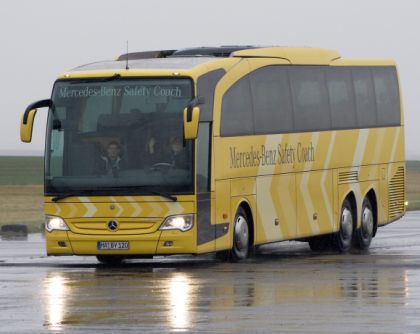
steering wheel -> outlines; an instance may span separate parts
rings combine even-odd
[[[172,168],[173,168],[173,164],[165,162],[159,162],[161,163],[156,163],[151,166],[150,169],[150,170],[155,171],[167,171]]]

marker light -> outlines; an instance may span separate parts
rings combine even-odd
[[[54,216],[46,216],[45,219],[45,229],[49,232],[53,231],[54,230],[68,231],[69,229],[67,225],[62,218]]]
[[[407,201],[405,201],[404,205],[405,203],[405,206],[408,206],[409,202]]]
[[[187,214],[189,215],[179,215],[171,216],[167,217],[163,223],[160,228],[160,230],[180,230],[184,232],[189,230],[192,228],[194,219],[192,214]]]

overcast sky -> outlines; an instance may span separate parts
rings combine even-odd
[[[1,2],[0,23],[0,61],[1,66],[0,87],[0,154],[24,154],[30,151],[43,153],[46,117],[46,109],[40,110],[37,116],[32,144],[20,143],[19,134],[20,117],[27,105],[36,100],[49,97],[53,83],[58,74],[79,65],[99,60],[113,59],[125,50],[128,39],[131,51],[184,48],[197,46],[240,45],[273,45],[322,47],[336,49],[343,57],[364,58],[393,58],[397,61],[405,110],[407,158],[420,159],[420,132],[418,128],[420,117],[418,110],[420,67],[419,56],[420,52],[420,0],[354,0],[350,1],[324,0],[260,0],[256,1],[234,0],[213,0],[209,1],[187,0],[130,1],[84,0],[61,1],[57,0],[7,0]]]

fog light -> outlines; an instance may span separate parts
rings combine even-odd
[[[171,247],[173,245],[173,241],[165,241],[164,243],[164,247]]]
[[[58,244],[58,246],[62,247],[66,247],[66,243],[63,241],[59,241]]]
[[[45,229],[49,232],[53,231],[54,230],[68,231],[69,229],[67,225],[62,218],[54,216],[46,216],[45,219]]]
[[[189,215],[181,215],[171,216],[167,217],[162,225],[161,224],[160,230],[175,230],[177,229],[183,231],[187,231],[191,229],[193,225],[193,221],[194,219],[192,214],[187,214]]]

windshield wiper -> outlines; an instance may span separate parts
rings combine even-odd
[[[53,202],[58,202],[60,200],[70,197],[75,196],[79,196],[76,194],[67,193],[65,194],[61,194],[54,197],[52,199]]]
[[[112,190],[121,189],[120,187],[108,187],[104,188],[101,188],[96,191],[92,191],[80,193],[64,193],[56,196],[52,198],[52,202],[57,202],[63,199],[74,196],[96,195],[98,196],[105,195],[106,195],[106,191]],[[153,190],[146,188],[148,187],[142,186],[133,186],[131,187],[123,187],[123,189],[132,188],[141,188],[145,189],[147,193],[153,195],[157,195],[165,198],[174,201],[174,202],[178,200],[177,197],[166,193]],[[138,195],[142,195],[144,194],[140,194]]]
[[[96,193],[92,191],[79,191],[81,192],[69,193],[64,193],[54,196],[52,199],[53,202],[56,202],[69,197],[83,196],[90,195],[96,195]]]
[[[148,190],[149,193],[163,197],[171,200],[175,202],[176,200],[177,202],[177,197],[169,194],[155,191]]]

